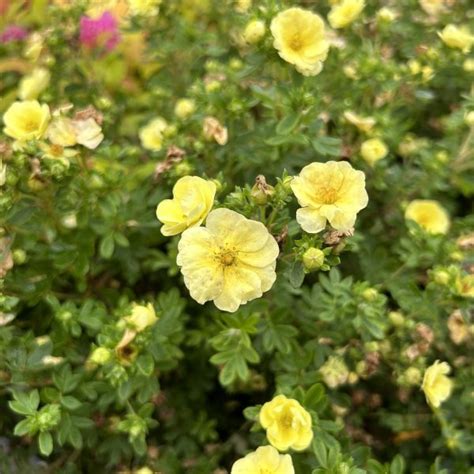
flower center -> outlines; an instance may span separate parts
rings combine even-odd
[[[216,257],[220,264],[226,267],[233,265],[235,261],[236,256],[236,252],[234,250],[230,249],[223,249],[218,253],[217,253]]]
[[[300,33],[295,33],[292,37],[289,43],[290,48],[295,51],[299,51],[302,48],[303,44]]]
[[[338,194],[337,190],[332,187],[322,187],[319,191],[318,196],[320,201],[324,204],[333,204],[337,201],[338,195]]]
[[[51,144],[50,151],[51,155],[55,156],[56,157],[61,157],[63,153],[63,148],[62,146],[53,144],[52,146]]]
[[[30,132],[34,131],[38,128],[38,124],[36,121],[32,120],[27,120],[24,124],[24,129],[26,132]]]

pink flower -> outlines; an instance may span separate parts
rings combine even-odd
[[[80,24],[80,40],[83,45],[89,48],[103,47],[108,51],[113,50],[120,41],[120,35],[118,31],[118,25],[116,20],[112,14],[108,11],[105,11],[99,18],[95,19],[85,16],[81,17]]]
[[[0,35],[0,43],[7,43],[12,41],[16,41],[23,40],[29,34],[23,27],[15,25],[8,25]]]

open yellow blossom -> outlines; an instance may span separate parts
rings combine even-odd
[[[166,236],[176,235],[191,227],[200,225],[204,220],[212,208],[216,191],[216,184],[212,181],[207,181],[199,177],[193,176],[184,176],[177,181],[173,188],[173,199],[166,199],[159,203],[156,210],[156,217],[164,224],[161,229],[162,234]]]
[[[321,72],[323,66],[323,62],[326,58],[330,46],[325,34],[325,27],[323,19],[318,15],[306,10],[299,8],[291,8],[279,13],[272,21],[270,27],[274,40],[273,45],[278,51],[281,58],[296,67],[297,71],[306,76],[314,76]]]
[[[151,121],[140,130],[139,135],[143,147],[149,150],[154,151],[158,151],[162,149],[164,138],[164,134],[168,126],[166,122],[163,118],[157,117]]]
[[[432,16],[436,16],[442,13],[446,10],[445,0],[419,0],[419,3],[421,7],[427,14]]]
[[[126,317],[125,320],[132,325],[137,332],[140,332],[152,325],[157,321],[157,317],[153,306],[150,302],[146,306],[142,305],[134,304],[132,308],[132,312],[130,316]]]
[[[421,387],[425,394],[428,403],[434,407],[437,408],[450,396],[453,388],[453,381],[447,376],[451,369],[447,362],[439,362],[438,359],[435,363],[426,369]]]
[[[50,124],[47,130],[46,134],[48,139],[55,145],[63,147],[73,146],[77,144],[76,135],[76,131],[72,120],[68,118],[64,117],[56,117]]]
[[[365,176],[363,172],[355,170],[348,162],[340,162],[330,161],[326,163],[312,163],[303,168],[298,176],[291,181],[291,188],[302,208],[298,209],[296,217],[303,230],[310,233],[318,233],[324,229],[328,220],[333,228],[337,230],[350,230],[354,225],[357,213],[367,205],[368,197],[365,187]]]
[[[297,400],[288,398],[283,395],[278,395],[269,402],[265,403],[261,409],[259,416],[260,423],[266,431],[267,438],[274,447],[281,451],[285,451],[291,448],[297,451],[301,451],[307,448],[312,440],[313,436],[311,415],[305,410]]]
[[[366,133],[372,130],[377,121],[372,117],[363,117],[351,111],[345,111],[343,115],[346,120],[356,127],[361,131]]]
[[[46,131],[50,118],[50,113],[48,105],[42,104],[35,100],[28,101],[14,102],[8,109],[3,116],[3,120],[5,125],[4,132],[7,135],[19,141],[25,141],[29,140],[40,139]]]
[[[289,454],[281,455],[276,449],[271,446],[263,446],[234,463],[231,470],[231,474],[293,474],[295,473],[291,457]]]
[[[361,146],[361,156],[366,162],[372,166],[378,161],[384,158],[388,154],[388,149],[385,143],[381,140],[377,138],[375,138],[364,141]]]
[[[18,95],[21,100],[32,100],[37,99],[42,92],[46,89],[49,84],[50,80],[50,73],[47,69],[39,67],[34,69],[31,73],[24,77],[20,82]]]
[[[248,219],[234,211],[222,208],[213,211],[207,216],[206,227],[196,227],[185,230],[178,245],[177,263],[181,268],[185,284],[190,292],[192,298],[201,304],[211,300],[222,311],[235,312],[242,304],[259,297],[271,288],[276,278],[275,270],[279,247],[275,240],[262,223]]]
[[[435,200],[414,200],[410,202],[405,211],[405,218],[414,221],[429,233],[434,234],[446,234],[449,228],[450,222],[449,216],[444,208]]]
[[[448,24],[441,32],[437,32],[439,36],[446,45],[451,48],[455,48],[460,49],[465,53],[469,53],[474,42],[474,35],[472,35],[467,27],[459,27],[452,24]]]
[[[342,0],[341,2],[333,6],[331,10],[328,15],[328,20],[331,26],[336,29],[343,28],[351,24],[361,13],[365,6],[365,0]]]

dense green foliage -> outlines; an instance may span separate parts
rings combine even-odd
[[[269,441],[257,423],[259,407],[280,392],[299,400],[313,416],[314,441],[306,451],[292,454],[296,474],[472,473],[474,447],[473,284],[474,260],[472,200],[474,193],[472,62],[467,53],[446,46],[437,35],[448,23],[463,24],[474,17],[469,0],[452,1],[437,17],[429,16],[415,0],[370,1],[353,25],[333,33],[331,48],[320,75],[305,77],[277,55],[268,26],[277,13],[297,3],[326,18],[331,2],[256,0],[247,11],[229,0],[163,0],[158,16],[135,16],[120,23],[121,41],[113,51],[89,50],[79,44],[79,21],[88,9],[84,2],[6,1],[0,29],[17,23],[42,36],[0,44],[1,114],[16,100],[21,78],[39,64],[49,70],[52,78],[38,100],[53,109],[72,103],[74,113],[91,106],[105,138],[95,150],[77,146],[78,155],[64,159],[45,156],[37,140],[16,147],[12,138],[1,134],[0,250],[0,473],[55,472],[65,473],[132,472],[144,466],[163,474],[205,474],[230,472],[233,461]],[[169,196],[177,178],[191,174],[217,182],[216,204],[263,222],[280,243],[276,282],[270,292],[230,313],[219,311],[212,303],[198,304],[189,295],[176,262],[178,237],[163,237],[155,212],[158,203]],[[353,235],[306,234],[295,220],[297,204],[288,183],[307,163],[348,159],[354,168],[365,171],[369,205],[359,213]],[[451,224],[447,234],[431,234],[403,215],[413,199],[436,199],[449,213]],[[451,365],[452,395],[438,408],[430,407],[420,389],[425,369],[439,359]],[[123,340],[133,303],[153,304],[158,320],[125,344]],[[139,129],[159,115],[169,124],[161,151],[149,151],[140,144]],[[382,138],[390,152],[373,166],[361,157],[360,146],[368,137]],[[203,136],[203,120],[212,115],[229,131],[223,146]],[[254,18],[266,22],[265,36],[255,45],[245,44],[240,32]],[[324,266],[310,271],[302,256],[311,246],[325,251]],[[366,134],[347,119],[347,111],[376,119],[373,128]],[[176,101],[185,97],[194,100],[195,110],[183,119],[175,114]],[[376,14],[385,5],[397,14],[391,22]],[[272,191],[266,193],[254,183],[263,174]],[[103,361],[91,356],[97,348],[106,349]],[[39,51],[25,58],[27,42]]]

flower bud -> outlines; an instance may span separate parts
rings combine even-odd
[[[255,203],[259,205],[265,205],[268,201],[269,197],[270,197],[274,194],[274,190],[273,186],[267,184],[264,175],[259,175],[256,179],[255,184],[252,188],[251,195]]]
[[[436,270],[433,274],[433,278],[436,283],[443,286],[448,284],[450,279],[450,276],[448,272],[444,270]]]
[[[395,311],[390,311],[388,315],[391,322],[394,326],[399,327],[403,326],[405,319],[401,312]]]
[[[98,365],[102,365],[106,363],[110,360],[111,356],[111,351],[108,349],[102,347],[98,347],[93,351],[89,357],[89,361],[93,363]]]
[[[15,249],[13,252],[13,259],[15,264],[19,265],[23,264],[26,260],[26,252],[22,249]]]
[[[467,113],[464,118],[465,123],[470,127],[474,126],[474,111],[471,111]]]
[[[365,300],[368,301],[374,301],[378,295],[379,294],[377,290],[374,288],[367,288],[367,289],[363,291],[362,295]]]
[[[174,112],[177,117],[181,119],[185,119],[192,115],[196,108],[196,106],[194,100],[185,98],[184,98],[178,100],[175,106]]]
[[[243,37],[245,41],[249,44],[256,44],[264,37],[265,33],[265,23],[260,20],[253,20],[248,23],[245,28],[243,33]]]
[[[134,304],[131,315],[125,318],[127,322],[133,326],[137,332],[140,332],[152,325],[157,321],[157,317],[153,306],[150,302],[146,306]]]
[[[303,263],[306,270],[311,271],[319,269],[324,263],[325,255],[323,251],[314,247],[310,247],[303,255]]]
[[[404,379],[408,385],[417,385],[420,383],[422,374],[421,375],[421,371],[418,368],[414,367],[409,367],[404,373]]]

